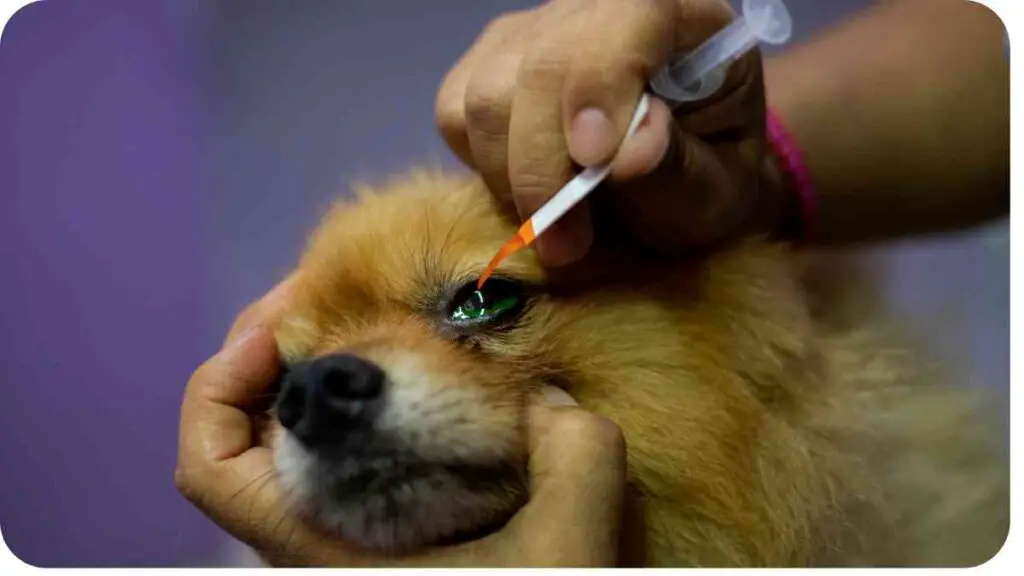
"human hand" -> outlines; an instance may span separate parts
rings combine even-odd
[[[715,241],[749,224],[776,216],[757,213],[758,181],[764,168],[765,132],[764,90],[759,51],[753,50],[733,64],[721,89],[706,100],[678,107],[674,117],[668,106],[655,98],[646,123],[619,149],[635,107],[650,77],[674,54],[693,49],[729,22],[733,14],[726,0],[554,0],[531,10],[506,14],[492,21],[444,80],[437,97],[436,114],[440,129],[455,154],[481,174],[492,193],[525,220],[574,175],[574,164],[589,166],[613,160],[608,193],[594,193],[536,241],[537,254],[547,267],[576,262],[587,253],[593,241],[591,209],[600,202],[605,213],[648,248],[664,251]]]
[[[271,447],[260,441],[253,414],[261,399],[266,399],[279,365],[272,332],[287,305],[293,280],[288,280],[245,311],[232,328],[224,348],[195,371],[186,388],[181,414],[178,463],[174,478],[181,493],[222,528],[253,548],[271,565],[308,566],[611,566],[616,564],[625,485],[625,446],[620,430],[608,420],[577,408],[536,401],[529,410],[531,499],[502,530],[482,539],[451,547],[431,549],[414,556],[380,557],[360,552],[304,523],[291,507],[275,477]]]

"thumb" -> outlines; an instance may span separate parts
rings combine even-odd
[[[531,499],[514,521],[517,538],[528,539],[530,545],[521,547],[549,563],[554,559],[560,559],[555,563],[579,566],[612,566],[616,563],[626,481],[626,454],[624,438],[618,426],[606,418],[575,407],[560,406],[539,402],[530,407],[529,416]]]
[[[675,123],[672,113],[667,104],[659,98],[652,97],[647,115],[630,138],[622,142],[611,165],[610,177],[613,181],[626,182],[645,176],[653,172],[661,165],[672,160],[667,158],[669,149],[673,147],[674,132],[673,127]]]

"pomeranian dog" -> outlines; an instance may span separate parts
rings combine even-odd
[[[284,365],[275,410],[274,447],[278,476],[297,506],[314,521],[352,544],[383,553],[400,553],[480,535],[503,525],[528,498],[524,417],[528,396],[545,383],[566,389],[584,408],[604,414],[621,426],[627,441],[630,488],[642,505],[643,541],[637,562],[651,566],[966,566],[984,563],[1001,549],[1009,527],[1008,465],[999,431],[966,387],[942,386],[913,356],[865,329],[836,329],[813,315],[797,252],[766,242],[746,240],[698,254],[624,261],[611,277],[578,293],[556,290],[528,250],[511,257],[478,292],[475,280],[516,227],[475,177],[416,173],[334,207],[303,254],[293,307],[276,334]]]

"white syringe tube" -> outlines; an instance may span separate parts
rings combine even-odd
[[[724,82],[726,71],[731,63],[762,41],[771,44],[782,44],[789,39],[792,29],[791,18],[782,0],[743,0],[742,17],[736,19],[683,58],[667,65],[651,80],[650,87],[654,93],[672,105],[703,99],[717,91]]]

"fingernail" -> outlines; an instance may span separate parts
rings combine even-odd
[[[541,391],[541,397],[543,401],[549,404],[559,406],[578,406],[578,403],[565,390],[552,386],[545,386]]]
[[[570,153],[575,161],[585,166],[597,164],[607,159],[611,154],[615,145],[614,138],[614,127],[608,116],[601,110],[597,108],[586,108],[578,113],[573,120],[569,143]]]

